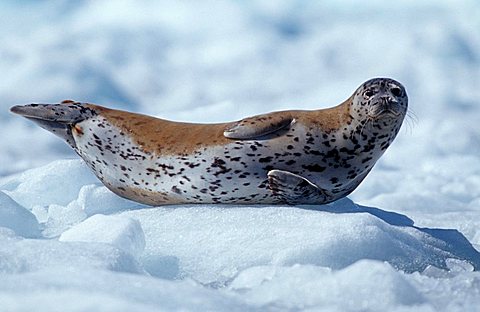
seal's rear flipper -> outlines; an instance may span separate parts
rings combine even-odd
[[[18,105],[11,108],[10,111],[16,114],[18,114],[36,123],[43,128],[55,134],[65,140],[70,145],[75,148],[75,142],[72,135],[72,127],[77,123],[97,114],[95,111],[86,105],[70,101],[65,101],[60,104],[38,104]]]
[[[322,204],[327,203],[327,197],[324,191],[306,179],[296,174],[287,171],[279,170],[270,170],[268,174],[269,189],[280,199],[284,202],[291,205],[296,204]]]

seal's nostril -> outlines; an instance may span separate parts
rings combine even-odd
[[[388,96],[383,96],[379,98],[379,101],[382,106],[384,106],[388,105],[391,101],[390,97]]]

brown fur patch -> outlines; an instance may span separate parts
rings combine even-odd
[[[226,124],[199,124],[175,122],[144,115],[122,111],[110,109],[90,104],[89,107],[95,110],[115,126],[128,135],[146,152],[153,152],[159,155],[168,155],[187,154],[207,146],[224,144],[232,141],[223,136],[224,128]]]
[[[95,110],[115,126],[128,135],[147,153],[153,152],[158,155],[181,155],[190,154],[195,151],[211,146],[228,144],[235,141],[224,136],[224,131],[234,126],[236,122],[211,124],[206,124],[175,122],[140,114],[110,109],[88,103],[88,107]],[[303,125],[308,128],[321,128],[326,132],[338,129],[350,121],[349,107],[353,96],[339,105],[332,108],[308,111],[298,110],[276,112],[270,113],[271,115],[287,114]]]
[[[301,121],[306,127],[310,127],[321,128],[326,132],[328,132],[339,129],[343,126],[347,126],[347,123],[351,122],[352,118],[350,114],[350,106],[353,100],[353,94],[352,96],[340,104],[334,107],[330,108],[311,111],[304,111],[299,121]]]

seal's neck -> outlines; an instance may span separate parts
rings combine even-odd
[[[374,120],[366,118],[362,120],[353,120],[351,127],[351,142],[355,145],[360,145],[364,147],[361,151],[371,153],[371,155],[375,154],[378,158],[388,148],[393,141],[400,130],[403,118],[381,118]]]

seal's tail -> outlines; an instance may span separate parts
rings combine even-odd
[[[77,123],[97,114],[95,111],[84,104],[78,103],[71,101],[65,101],[60,104],[33,104],[13,106],[9,111],[22,116],[36,123],[43,128],[51,132],[65,140],[70,145],[74,148],[76,147],[72,134],[72,127]]]

